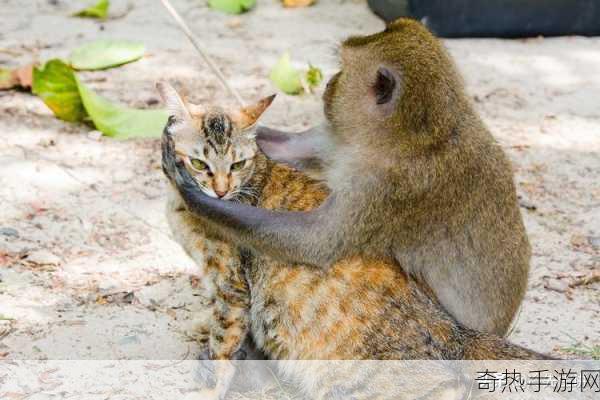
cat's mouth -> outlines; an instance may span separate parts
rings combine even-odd
[[[206,186],[200,182],[196,180],[197,183],[201,190],[207,195],[213,198],[219,199],[222,200],[234,200],[236,196],[237,192],[235,190],[231,190],[227,192],[224,194],[218,194],[211,188]]]
[[[224,197],[219,197],[215,192],[215,191],[196,179],[195,180],[200,189],[207,195],[213,198],[219,198],[223,199],[229,195],[227,193]]]

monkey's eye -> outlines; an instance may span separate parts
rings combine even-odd
[[[204,162],[198,159],[190,159],[190,162],[193,168],[199,171],[202,171],[209,170],[209,165]]]
[[[245,165],[246,164],[246,160],[243,160],[232,164],[231,166],[231,170],[234,171],[238,171],[242,169]]]

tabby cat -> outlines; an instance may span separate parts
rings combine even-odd
[[[376,260],[357,257],[339,262],[326,271],[312,267],[289,265],[258,255],[244,264],[236,247],[211,236],[210,224],[187,212],[175,189],[171,188],[167,216],[177,240],[198,264],[206,265],[204,283],[212,292],[212,318],[202,330],[208,337],[210,359],[236,358],[250,330],[256,346],[272,360],[396,360],[419,359],[444,360],[469,359],[540,359],[544,356],[508,342],[501,338],[462,327],[432,298],[430,290],[407,276],[389,260]],[[179,184],[197,185],[208,194],[232,201],[242,201],[268,209],[302,211],[316,208],[327,196],[327,189],[320,183],[287,166],[266,159],[253,141],[252,126],[274,97],[260,101],[254,106],[232,112],[186,104],[168,84],[160,83],[158,87],[172,115],[163,133],[163,168],[167,176],[179,180]],[[300,380],[314,382],[328,373],[318,368],[295,369],[293,365],[285,370]],[[340,392],[340,385],[355,385],[347,381],[325,386],[310,384],[315,398],[330,398]],[[188,168],[177,170],[178,157]]]
[[[268,97],[254,105],[233,113],[227,113],[220,107],[203,107],[183,102],[172,86],[160,82],[157,86],[171,114],[168,125],[169,130],[174,132],[177,140],[176,151],[182,158],[197,184],[208,195],[226,200],[256,204],[266,164],[266,157],[257,157],[258,150],[254,135],[254,126],[257,120],[273,100],[274,96]],[[204,312],[196,317],[196,331],[193,335],[203,348],[200,358],[208,360],[224,360],[245,359],[250,354],[253,359],[264,357],[255,348],[249,335],[249,290],[243,267],[243,255],[235,246],[220,239],[209,227],[187,212],[176,189],[169,187],[166,216],[174,237],[192,259],[202,267],[201,284],[203,290]],[[213,397],[220,398],[225,394],[235,371],[232,365],[225,363],[215,363],[221,369],[216,373]]]

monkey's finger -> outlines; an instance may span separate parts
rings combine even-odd
[[[196,182],[187,169],[184,164],[182,160],[176,160],[174,164],[173,176],[178,187],[180,191],[185,190],[190,191],[190,190],[202,192],[199,189]]]
[[[167,177],[172,180],[175,176],[176,166],[176,155],[174,143],[172,135],[168,134],[163,134],[161,141],[162,163],[162,167],[163,171]],[[168,130],[166,126],[164,131]]]

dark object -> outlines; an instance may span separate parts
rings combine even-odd
[[[441,0],[368,0],[368,4],[375,13],[388,22],[402,16],[414,18],[423,21],[436,35],[444,37],[503,37],[507,38],[543,36],[577,35],[592,36],[600,35],[600,0]]]

